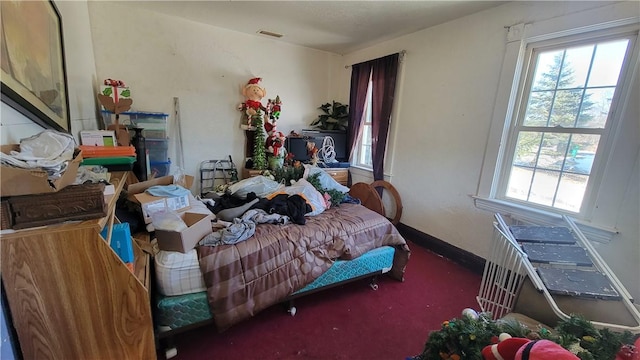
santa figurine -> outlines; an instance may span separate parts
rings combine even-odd
[[[553,341],[547,340],[531,340],[524,338],[514,338],[504,332],[500,337],[501,341],[496,344],[485,346],[481,352],[484,360],[576,360],[580,360],[577,356]]]

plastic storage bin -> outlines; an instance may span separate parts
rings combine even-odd
[[[164,162],[151,162],[150,160],[150,178],[156,178],[169,175],[170,173],[171,160]]]
[[[168,114],[147,112],[133,112],[129,114],[130,121],[132,126],[142,128],[144,129],[142,133],[145,138],[162,139],[167,137],[167,126]]]
[[[148,112],[124,112],[120,114],[119,123],[133,127],[138,127],[143,128],[142,135],[146,138],[162,139],[167,138],[168,130],[168,114],[164,113]],[[107,110],[102,110],[102,114],[105,126],[115,123],[115,115]]]
[[[168,156],[168,139],[156,139],[146,138],[145,141],[146,148],[148,152],[149,156],[149,162],[157,163],[161,162],[165,162],[169,161]]]

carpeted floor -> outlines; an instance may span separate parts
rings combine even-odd
[[[420,353],[430,331],[439,329],[443,321],[460,315],[465,307],[478,308],[475,298],[478,292],[481,276],[410,242],[412,252],[403,283],[384,276],[378,280],[379,288],[376,292],[370,288],[367,279],[317,293],[296,300],[297,314],[293,317],[287,314],[285,306],[274,306],[239,324],[219,334],[214,326],[203,327],[176,336],[178,354],[174,360],[214,359],[218,360],[235,359],[247,360],[252,359],[268,360],[277,359],[402,359]]]

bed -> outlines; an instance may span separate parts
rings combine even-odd
[[[402,282],[410,251],[405,240],[387,218],[359,204],[344,203],[339,206],[330,208],[318,215],[309,217],[304,225],[290,223],[285,225],[259,224],[253,236],[234,245],[200,246],[190,254],[191,270],[192,286],[174,291],[167,291],[167,283],[157,296],[154,311],[158,328],[165,331],[159,334],[161,339],[204,324],[213,324],[221,331],[250,318],[268,307],[333,286],[365,277],[385,273]],[[158,278],[167,277],[170,272],[168,268],[156,260],[156,271]],[[182,265],[175,266],[184,272],[188,266]],[[184,277],[181,286],[185,284]]]

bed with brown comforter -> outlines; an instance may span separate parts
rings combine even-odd
[[[312,282],[328,269],[336,259],[351,260],[375,248],[387,245],[395,248],[393,266],[389,274],[394,278],[402,282],[410,252],[405,240],[387,218],[360,205],[346,203],[331,208],[316,216],[308,217],[305,225],[289,224],[285,225],[261,224],[257,226],[255,234],[247,240],[233,245],[199,246],[200,266],[207,289],[208,302],[217,328],[221,331],[256,314],[267,307],[283,301],[288,296]]]

